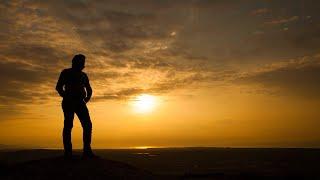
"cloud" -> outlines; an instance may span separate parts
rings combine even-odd
[[[276,19],[269,21],[265,22],[265,24],[270,25],[274,25],[283,24],[296,21],[299,20],[299,16],[291,16],[293,17],[284,18]]]
[[[81,52],[87,55],[89,75],[98,95],[105,94],[104,99],[118,99],[139,93],[141,89],[147,88],[151,92],[169,91],[178,87],[182,87],[181,79],[186,78],[191,73],[196,73],[202,71],[197,57],[178,46],[172,46],[175,39],[171,34],[177,28],[176,21],[168,21],[161,11],[170,7],[162,3],[149,5],[153,10],[148,10],[143,7],[139,10],[121,6],[110,8],[107,4],[116,2],[109,1],[102,5],[96,1],[45,1],[8,1],[0,6],[3,13],[0,23],[8,25],[0,31],[0,37],[2,41],[0,50],[3,61],[0,65],[3,76],[1,78],[3,85],[0,92],[1,99],[7,103],[27,103],[32,102],[41,103],[46,102],[54,92],[54,84],[59,73],[62,69],[68,67],[73,54]],[[144,74],[147,70],[147,74],[158,73],[157,80],[163,83],[142,82],[140,74]],[[141,6],[134,3],[131,7]],[[122,90],[125,85],[128,90]],[[116,93],[109,93],[110,89]],[[181,62],[177,62],[179,58]]]
[[[143,92],[164,94],[179,88],[191,89],[200,84],[228,83],[238,73],[246,70],[246,64],[256,65],[273,63],[274,59],[286,59],[313,53],[319,48],[319,30],[318,26],[309,22],[300,27],[299,23],[303,18],[302,14],[292,15],[296,13],[289,8],[287,13],[281,14],[276,1],[270,2],[270,7],[254,10],[248,17],[248,9],[252,9],[251,3],[244,1],[157,1],[107,1],[42,1],[3,1],[0,6],[1,13],[0,22],[0,52],[3,87],[0,88],[0,96],[3,102],[27,103],[31,101],[38,103],[50,102],[50,98],[54,97],[54,88],[58,75],[63,68],[69,67],[73,54],[84,53],[87,57],[86,71],[92,83],[96,100],[119,99],[126,99]],[[262,26],[267,19],[270,24],[296,22],[286,33],[273,30],[277,26]],[[250,32],[255,32],[260,35],[253,36]],[[312,10],[310,16],[317,17]],[[276,17],[288,17],[278,19]]]
[[[13,104],[26,102],[32,102],[36,96],[32,96],[32,90],[37,91],[37,86],[43,84],[51,78],[50,73],[40,69],[35,69],[29,65],[24,64],[15,62],[8,62],[6,63],[0,63],[0,71],[2,74],[0,77],[1,84],[0,91],[0,98],[3,104]]]
[[[266,8],[259,8],[261,9],[256,9],[250,12],[250,14],[256,16],[266,14],[270,12],[270,9]]]
[[[101,95],[95,96],[92,101],[113,100],[127,100],[132,98],[133,97],[143,93],[154,94],[161,94],[169,92],[175,89],[178,89],[184,87],[192,86],[192,85],[201,83],[201,82],[209,80],[210,77],[202,75],[203,74],[193,74],[189,76],[182,78],[174,78],[155,83],[151,87],[145,88],[136,87],[132,88],[126,88],[112,92],[107,92]]]
[[[260,85],[261,89],[259,90],[264,90],[264,92],[275,93],[279,95],[291,95],[303,97],[319,98],[320,84],[319,85],[320,77],[320,60],[318,56],[312,57],[305,57],[301,59],[297,60],[293,60],[288,62],[273,64],[255,72],[247,73],[243,75],[239,78],[235,80],[235,82],[250,85]]]
[[[133,96],[135,96],[144,92],[145,90],[138,88],[126,88],[128,89],[123,89],[116,92],[110,93],[104,93],[104,94],[99,96],[95,96],[93,99],[93,101],[110,100],[110,99],[112,100],[116,99],[117,100],[122,100],[127,99]]]
[[[23,61],[27,62],[30,64],[37,66],[45,67],[49,68],[55,66],[61,66],[61,60],[64,59],[68,58],[69,56],[63,49],[59,49],[48,46],[44,44],[30,43],[26,42],[23,42],[19,43],[15,43],[11,44],[7,47],[0,50],[1,54],[7,58],[7,59]]]

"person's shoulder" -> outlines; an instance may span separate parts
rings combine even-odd
[[[63,73],[63,74],[71,72],[71,68],[66,68],[68,69],[63,69],[61,73]]]
[[[67,68],[62,70],[64,72],[69,72],[73,69],[71,68]]]

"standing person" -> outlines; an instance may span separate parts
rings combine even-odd
[[[89,101],[92,95],[92,89],[90,85],[88,77],[86,73],[82,72],[85,66],[85,56],[81,54],[73,56],[72,63],[72,68],[64,69],[61,73],[56,86],[56,89],[60,96],[63,97],[62,103],[62,107],[64,115],[63,139],[64,151],[64,155],[67,159],[72,157],[72,150],[71,133],[73,125],[74,114],[77,115],[81,123],[83,130],[83,158],[91,158],[96,157],[93,153],[91,148],[91,144],[92,124],[90,118],[89,112],[86,105]]]

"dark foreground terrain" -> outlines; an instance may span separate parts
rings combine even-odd
[[[86,179],[86,180],[95,179],[159,179],[160,177],[152,174],[148,172],[134,167],[127,164],[109,160],[101,159],[103,158],[95,159],[82,159],[81,156],[76,156],[71,160],[65,160],[61,155],[60,157],[40,159],[41,160],[34,160],[21,163],[6,168],[6,172],[3,172],[3,179],[45,179],[51,180],[68,179],[72,180],[75,179],[81,180]]]
[[[80,152],[76,152],[73,160],[64,160],[61,156],[62,150],[4,150],[0,151],[0,179],[76,179],[80,180],[85,179],[320,179],[320,149],[287,149],[255,148],[251,149],[245,148],[168,148],[166,149],[133,149],[111,150],[96,150],[96,153],[102,158],[90,160],[81,159]]]

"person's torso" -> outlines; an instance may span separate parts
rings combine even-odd
[[[81,98],[79,99],[86,97],[86,93],[85,86],[87,82],[87,77],[85,73],[81,71],[77,71],[70,68],[71,69],[66,69],[64,70],[65,88],[66,98]]]

